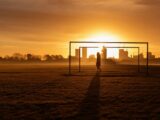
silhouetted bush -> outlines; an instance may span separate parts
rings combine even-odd
[[[38,55],[34,55],[29,53],[24,55],[19,53],[15,53],[11,56],[7,55],[4,57],[0,57],[0,62],[53,62],[58,61],[56,62],[61,61],[65,61],[66,59],[61,55],[51,55],[47,54],[42,57],[43,56]]]

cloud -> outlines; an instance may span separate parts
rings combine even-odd
[[[57,5],[66,5],[64,6],[69,5],[73,5],[77,2],[74,0],[48,0],[46,1],[48,4]]]
[[[154,6],[160,5],[160,0],[138,0],[136,3],[141,5]]]
[[[32,11],[49,12],[61,12],[65,13],[69,12],[73,13],[80,12],[82,13],[83,12],[104,12],[111,10],[115,10],[119,9],[120,10],[125,9],[129,9],[133,7],[134,6],[134,2],[133,1],[119,0],[26,0],[28,1],[20,0],[0,0],[0,8],[6,9],[27,10]]]
[[[120,9],[129,8],[133,6],[134,4],[134,0],[133,1],[119,0],[48,0],[48,4],[54,6],[58,6],[62,7],[62,5],[65,9],[68,8],[69,8],[73,10],[74,9],[79,9],[81,11],[88,10],[95,11],[99,10],[98,11],[100,10],[101,12],[104,11],[106,12],[106,10]]]

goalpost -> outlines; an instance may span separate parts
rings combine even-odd
[[[85,41],[70,41],[69,44],[69,65],[68,70],[69,68],[68,72],[69,70],[69,75],[71,75],[71,62],[72,64],[71,57],[72,50],[71,48],[73,44],[79,44],[83,43],[81,44],[86,43],[84,44],[88,43],[87,44],[93,43],[98,44],[127,44],[132,45],[130,44],[135,45],[145,45],[146,47],[146,54],[147,52],[146,57],[146,73],[148,76],[149,72],[149,54],[148,56],[149,48],[149,43],[147,42],[99,42]],[[138,72],[140,69],[140,56],[139,58],[140,51],[140,47],[104,47],[107,48],[134,48],[138,49]],[[81,65],[80,67],[81,60],[80,56],[81,52],[80,54],[80,49],[84,47],[79,47],[79,72],[81,69]],[[99,48],[97,47],[85,47],[88,48]]]
[[[108,48],[113,48],[111,49],[118,48],[116,49],[123,48],[128,48],[133,49],[137,49],[137,53],[138,57],[137,56],[137,61],[138,65],[137,63],[138,68],[138,72],[140,72],[140,56],[139,58],[140,52],[140,47],[108,47],[102,46],[107,49]],[[80,73],[81,71],[81,49],[84,48],[100,48],[98,47],[79,47],[79,63],[78,61],[79,65],[78,64],[79,68],[78,67]]]

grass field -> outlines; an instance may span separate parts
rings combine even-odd
[[[72,76],[68,76],[68,66],[63,65],[43,64],[24,64],[18,65],[0,65],[0,120],[62,120],[95,120],[118,119],[142,119],[146,120],[151,119],[160,120],[160,66],[151,66],[150,71],[150,75],[146,77],[144,67],[141,68],[141,73],[137,73],[137,66],[106,66],[103,68],[101,73],[97,73],[94,66],[83,66],[81,74],[77,71],[75,66],[73,67]]]

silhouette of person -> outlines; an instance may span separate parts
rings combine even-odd
[[[97,70],[101,71],[101,56],[99,52],[97,52],[97,59],[96,64]]]

